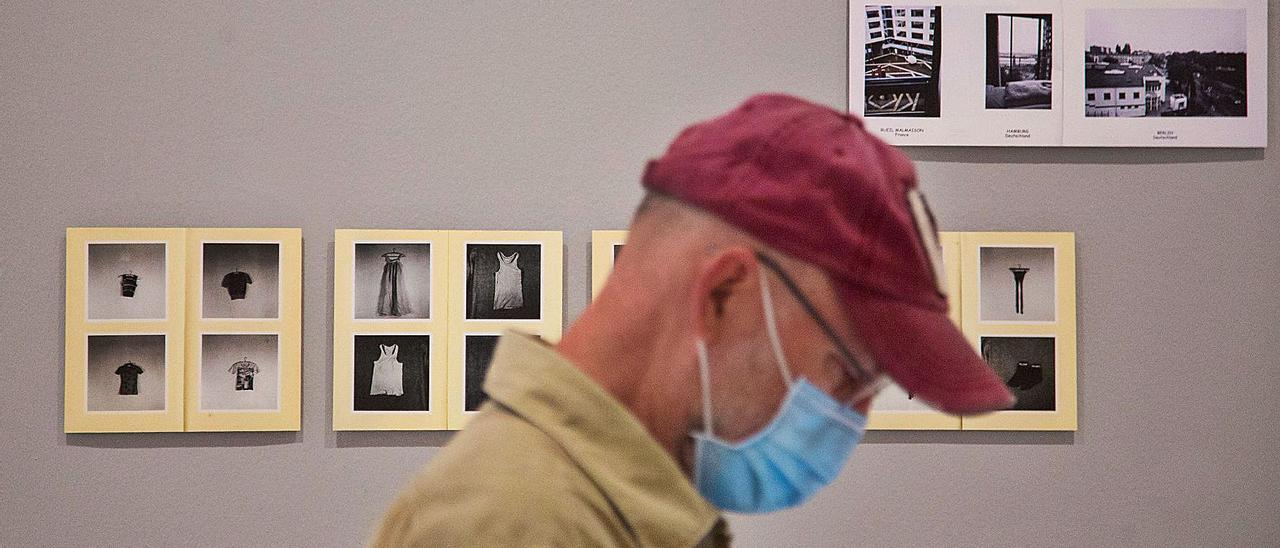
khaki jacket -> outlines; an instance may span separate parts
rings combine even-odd
[[[722,517],[690,484],[675,462],[627,409],[549,346],[532,337],[507,332],[499,342],[484,387],[491,398],[469,424],[430,463],[390,507],[371,543],[373,547],[412,546],[728,546],[729,537]]]

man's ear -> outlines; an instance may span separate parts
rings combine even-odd
[[[745,247],[732,247],[717,251],[715,255],[704,262],[697,273],[693,287],[697,330],[699,335],[707,341],[716,339],[723,329],[726,312],[734,300],[743,297],[745,289],[749,287],[750,275],[756,268],[756,259],[753,251]]]

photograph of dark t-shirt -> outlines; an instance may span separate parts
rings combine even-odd
[[[231,300],[240,300],[245,298],[247,290],[247,284],[254,283],[249,274],[241,271],[235,271],[225,275],[222,281],[221,286],[227,289]]]
[[[466,335],[465,342],[465,390],[464,411],[476,411],[488,398],[488,394],[484,392],[483,386],[499,337],[492,335]]]
[[[142,368],[131,362],[123,364],[115,370],[115,374],[120,375],[120,380],[119,395],[138,395],[138,376],[144,372]]]

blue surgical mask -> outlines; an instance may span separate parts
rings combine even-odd
[[[783,403],[770,423],[747,439],[734,443],[716,437],[713,431],[709,384],[709,361],[705,341],[697,340],[705,431],[693,435],[695,443],[694,479],[698,491],[719,509],[747,513],[769,512],[798,505],[835,479],[862,436],[867,421],[864,415],[839,402],[805,379],[792,380],[787,362],[782,351],[773,314],[771,298],[766,281],[761,275],[761,289],[764,302],[766,326],[775,357],[789,389]]]

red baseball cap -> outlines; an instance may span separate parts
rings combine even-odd
[[[918,190],[914,168],[906,155],[865,131],[860,118],[792,96],[769,94],[752,97],[731,113],[683,129],[663,156],[648,163],[642,182],[647,189],[671,196],[715,215],[778,250],[826,270],[846,307],[847,317],[876,363],[900,386],[937,409],[956,415],[1006,409],[1016,400],[990,366],[980,358],[948,316],[947,299],[934,220]]]

